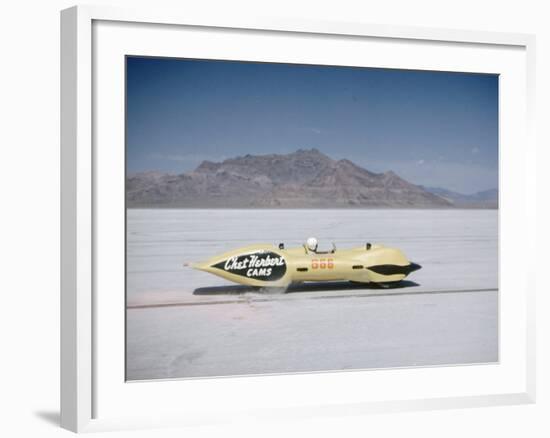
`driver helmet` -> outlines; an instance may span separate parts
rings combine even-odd
[[[311,237],[307,239],[306,244],[307,248],[312,251],[316,251],[318,246],[318,242],[316,238],[315,237]]]

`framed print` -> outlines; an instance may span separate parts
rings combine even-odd
[[[534,402],[534,275],[528,259],[516,257],[518,247],[528,254],[534,246],[534,145],[531,132],[534,46],[533,36],[354,24],[220,18],[77,6],[62,12],[62,426],[75,431],[263,419]]]

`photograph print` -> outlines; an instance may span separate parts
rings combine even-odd
[[[489,74],[296,64],[126,56],[126,183],[126,377],[128,381],[337,371],[429,366],[453,366],[499,362],[498,319],[499,75]]]

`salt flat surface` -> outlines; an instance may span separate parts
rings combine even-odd
[[[494,210],[128,210],[127,245],[127,379],[146,379],[226,375],[489,362],[498,360],[498,212]],[[307,285],[289,290],[287,294],[259,293],[207,273],[182,267],[183,262],[202,260],[221,252],[254,243],[284,243],[288,247],[301,244],[309,236],[315,236],[327,249],[333,241],[340,249],[370,242],[400,247],[411,260],[422,265],[422,269],[412,274],[403,288],[387,290],[345,283]]]
[[[497,291],[434,295],[390,296],[284,300],[192,306],[133,309],[128,312],[128,356],[127,379],[144,379],[296,372],[489,362],[498,361],[497,340]]]

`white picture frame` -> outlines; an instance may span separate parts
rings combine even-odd
[[[518,265],[515,278],[508,275],[510,248],[520,242],[532,251],[535,245],[534,213],[535,207],[535,146],[533,130],[535,38],[531,35],[484,32],[269,18],[196,16],[190,11],[134,10],[96,6],[79,6],[62,11],[61,16],[61,420],[61,426],[74,432],[197,424],[253,418],[281,419],[317,415],[334,415],[510,404],[533,403],[535,399],[535,285],[533,267],[526,263]],[[101,202],[116,202],[116,198],[104,201],[102,185],[108,183],[102,175],[115,171],[120,162],[96,153],[98,138],[104,143],[103,131],[114,132],[121,127],[97,128],[102,122],[104,104],[95,89],[104,71],[93,62],[101,57],[106,38],[111,38],[112,54],[105,49],[105,57],[118,56],[126,50],[118,26],[130,25],[134,37],[143,31],[135,27],[150,26],[152,32],[164,33],[183,28],[205,34],[233,30],[240,39],[255,40],[266,34],[275,38],[337,38],[342,40],[382,42],[445,52],[447,45],[502,54],[502,59],[495,63],[510,71],[512,96],[504,96],[501,121],[507,128],[501,132],[505,155],[500,165],[501,192],[501,240],[500,287],[509,290],[502,300],[501,345],[505,353],[496,368],[462,367],[463,378],[489,382],[477,392],[469,388],[423,392],[418,388],[405,388],[413,372],[418,383],[453,379],[451,367],[385,371],[385,378],[392,378],[400,388],[383,396],[383,384],[376,396],[352,393],[350,389],[366,382],[374,371],[220,379],[204,379],[200,381],[127,383],[120,381],[120,363],[106,361],[107,354],[97,354],[120,349],[120,314],[109,299],[98,300],[98,293],[111,274],[102,268],[103,258],[97,238],[104,230],[98,207]],[[197,402],[196,409],[173,402],[175,394],[183,384],[187,390],[221,395],[219,409],[206,410]],[[305,389],[326,385],[323,393],[291,401],[285,399],[284,389],[297,386]],[[401,68],[433,68],[436,60],[419,57],[414,62],[403,60]],[[224,411],[222,393],[243,394],[235,409]],[[149,40],[144,52],[171,50],[160,36]],[[480,72],[491,68],[489,56],[474,56]],[[219,46],[209,53],[206,45],[196,48],[196,53],[205,52],[205,57],[219,56],[225,49]],[[450,58],[443,69],[459,69],[461,60],[457,57],[452,68]],[[154,406],[140,404],[144,399],[167,400]],[[111,108],[116,118],[120,119],[123,102]],[[512,102],[519,103],[519,113],[507,112]],[[115,332],[112,342],[103,335],[106,329]],[[97,32],[93,27],[106,22],[106,31]],[[121,78],[114,73],[114,86],[122,87]],[[512,140],[521,142],[521,148],[513,149]],[[112,237],[121,228],[104,231]],[[267,56],[256,47],[257,59]],[[501,184],[512,178],[515,186]],[[122,88],[110,94],[116,99]],[[254,405],[246,401],[246,397],[255,399]],[[490,72],[502,74],[499,67]],[[512,321],[518,321],[518,328],[512,327]],[[378,66],[386,62],[381,56]],[[109,394],[110,406],[104,394]]]

